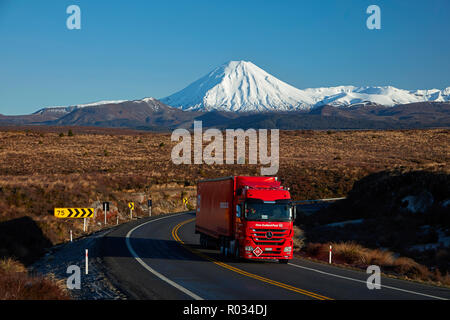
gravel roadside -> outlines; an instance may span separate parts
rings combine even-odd
[[[53,274],[56,279],[61,279],[65,281],[71,274],[67,274],[67,268],[71,265],[76,265],[80,267],[81,275],[81,288],[70,290],[69,291],[74,300],[123,300],[128,298],[119,289],[115,288],[105,275],[102,269],[101,259],[98,254],[100,238],[109,233],[113,229],[107,229],[73,241],[50,248],[44,257],[31,265],[30,270],[31,274],[38,274],[42,275]],[[85,250],[88,249],[89,256],[88,275],[85,274]]]

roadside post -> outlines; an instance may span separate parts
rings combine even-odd
[[[103,202],[104,219],[104,223],[105,227],[107,223],[107,212],[109,212],[109,202]]]
[[[83,231],[86,232],[86,218],[84,218],[83,221]]]
[[[88,249],[85,249],[85,273],[87,276],[88,272]]]
[[[330,245],[329,250],[329,264],[333,263],[332,262],[332,245]]]
[[[152,205],[152,201],[150,198],[147,203],[148,204],[149,216],[150,217],[151,217]]]
[[[70,242],[73,242],[72,230],[70,230]]]
[[[130,211],[131,221],[133,218],[134,202],[129,202],[128,205],[130,209]]]

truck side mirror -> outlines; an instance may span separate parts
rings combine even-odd
[[[293,220],[295,220],[297,215],[296,205],[294,205],[293,208]]]
[[[241,207],[240,205],[236,205],[236,217],[241,218]]]

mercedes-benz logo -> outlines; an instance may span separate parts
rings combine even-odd
[[[273,235],[271,231],[269,231],[266,233],[266,237],[269,239],[272,238]]]

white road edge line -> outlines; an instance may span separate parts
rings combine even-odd
[[[128,232],[125,239],[127,247],[130,252],[133,256],[144,268],[152,273],[156,276],[170,285],[181,291],[192,298],[196,300],[204,300],[204,299],[187,289],[176,283],[158,272],[152,268],[148,265],[140,258],[132,247],[130,241],[130,237],[133,232],[137,229],[147,224],[163,219],[185,214],[184,212],[179,214],[163,217],[148,221],[135,227]]]
[[[315,269],[297,265],[292,263],[289,263],[289,265],[299,268],[300,268],[332,276],[348,280],[364,283],[366,284],[366,281],[364,281],[357,279],[347,277],[335,274],[330,273],[323,271]],[[448,299],[440,297],[429,295],[422,293],[417,292],[399,288],[383,285],[379,285],[383,288],[386,288],[394,290],[396,290],[409,293],[423,296],[441,300],[448,300]]]

